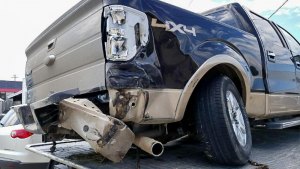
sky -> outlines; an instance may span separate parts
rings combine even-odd
[[[13,74],[20,78],[16,79],[21,81],[24,76],[25,65],[26,61],[25,50],[30,43],[45,29],[60,16],[74,5],[80,1],[78,0],[0,0],[0,39],[0,80],[13,80]],[[266,17],[270,16],[285,0],[161,0],[195,12],[200,12],[229,3],[238,2],[252,10]],[[275,15],[270,19],[281,25],[289,31],[300,40],[300,4],[299,0],[289,0],[283,8]]]
[[[220,6],[230,3],[238,2],[239,3],[253,11],[267,18],[281,6],[286,0],[161,0],[179,7],[190,10],[194,12],[201,12]],[[271,20],[278,24],[282,26],[296,37],[300,41],[300,0],[289,0],[275,15],[271,17],[270,21]]]
[[[0,80],[15,80],[11,77],[15,74],[19,78],[16,80],[22,80],[24,77],[26,59],[25,50],[30,43],[44,30],[53,22],[65,12],[78,2],[80,0],[0,0]]]

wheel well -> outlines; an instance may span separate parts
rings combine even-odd
[[[190,102],[192,102],[194,92],[200,87],[202,83],[218,75],[224,75],[229,77],[233,82],[237,88],[242,98],[245,105],[246,107],[246,89],[244,85],[242,76],[239,74],[237,69],[232,66],[225,64],[222,64],[218,65],[209,70],[201,79],[198,83],[193,92],[192,96],[191,96],[187,105],[187,110],[190,105]]]
[[[223,64],[219,65],[218,65],[209,70],[202,78],[197,85],[196,88],[200,86],[200,84],[207,80],[208,80],[216,76],[217,75],[224,75],[230,78],[234,83],[238,90],[240,94],[243,99],[244,103],[246,103],[246,93],[244,85],[242,82],[243,81],[241,75],[238,74],[236,68],[233,67],[229,65]]]

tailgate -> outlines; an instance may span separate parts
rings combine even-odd
[[[76,89],[79,93],[86,93],[91,91],[100,90],[105,88],[105,63],[102,45],[101,23],[103,2],[99,0],[95,1],[91,0],[89,1],[81,1],[57,20],[32,42],[26,50],[27,59],[26,70],[26,78],[28,90],[28,103],[32,103],[45,98],[52,94]]]

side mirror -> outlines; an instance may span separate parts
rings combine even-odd
[[[292,57],[295,58],[299,59],[300,57],[300,55],[297,55]]]
[[[297,69],[300,69],[300,55],[295,55],[297,56],[293,56],[291,59],[294,63]]]
[[[290,58],[293,62],[300,61],[300,55],[296,55]]]

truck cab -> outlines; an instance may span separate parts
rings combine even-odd
[[[257,37],[260,46],[262,69],[262,78],[258,84],[251,89],[255,95],[261,95],[258,93],[266,93],[266,96],[263,95],[256,97],[257,101],[256,105],[262,105],[258,108],[257,106],[252,110],[247,111],[255,113],[255,118],[270,118],[278,116],[284,116],[294,114],[298,114],[299,108],[297,101],[300,92],[299,83],[297,80],[297,73],[299,69],[296,62],[299,55],[300,47],[299,42],[288,32],[282,27],[271,21],[244,7],[244,9],[248,16],[243,18],[249,18],[248,22],[252,26],[242,26],[246,24],[240,20],[240,17],[235,17],[239,10],[235,7],[236,4],[225,6],[210,10],[202,14],[210,18],[246,31],[251,32]],[[248,31],[252,29],[254,31]],[[257,70],[251,70],[254,72]]]

